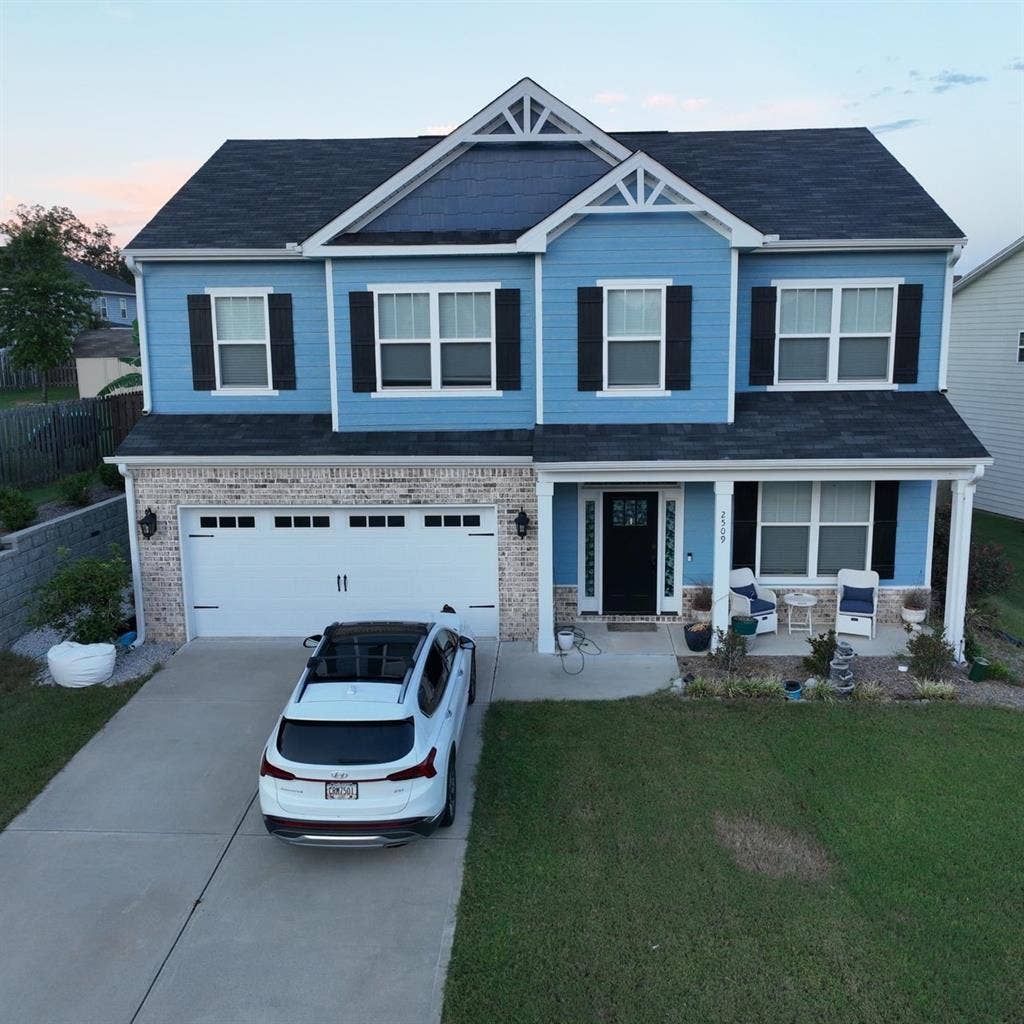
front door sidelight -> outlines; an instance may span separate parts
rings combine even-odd
[[[602,555],[603,563],[603,613],[654,614],[657,609],[658,516],[659,496],[657,492],[612,492],[604,494]]]

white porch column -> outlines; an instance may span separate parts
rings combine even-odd
[[[959,479],[952,481],[952,494],[944,627],[947,641],[953,648],[958,661],[963,661],[964,631],[974,494],[977,476],[969,480]]]
[[[553,481],[539,475],[536,484],[537,502],[538,587],[538,624],[537,649],[539,653],[555,653],[553,585]]]
[[[714,521],[714,547],[712,592],[713,596],[712,617],[712,628],[726,631],[729,625],[730,615],[730,600],[729,577],[731,569],[731,562],[733,523],[733,498],[734,480],[719,480],[714,483],[715,500]],[[715,645],[714,635],[711,643]]]

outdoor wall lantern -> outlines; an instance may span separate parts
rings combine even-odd
[[[530,522],[530,518],[523,508],[521,508],[514,521],[519,538],[525,538],[528,533]]]
[[[138,522],[143,537],[148,540],[157,532],[157,517],[151,508],[147,507],[144,516]]]

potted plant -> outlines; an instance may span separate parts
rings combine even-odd
[[[691,601],[694,622],[710,622],[712,606],[712,588],[705,584],[701,584],[694,590]]]
[[[925,621],[930,607],[930,592],[924,589],[916,589],[908,592],[904,597],[903,604],[901,610],[901,616],[904,622],[910,625],[919,625]]]
[[[712,633],[710,622],[702,621],[684,624],[684,634],[687,645],[691,652],[696,653],[706,651],[710,644]]]
[[[755,636],[757,627],[757,621],[755,617],[748,615],[737,615],[732,617],[732,625],[733,631],[737,634],[746,637]]]

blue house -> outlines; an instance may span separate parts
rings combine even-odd
[[[973,491],[990,458],[945,398],[951,286],[964,234],[868,130],[608,133],[526,78],[443,137],[225,142],[125,250],[137,284],[146,412],[114,458],[127,474],[135,520],[152,510],[157,532],[132,543],[136,585],[149,635],[165,638],[308,634],[337,619],[458,607],[479,636],[534,639],[540,651],[553,651],[555,627],[580,618],[685,621],[700,587],[712,588],[714,625],[726,626],[743,584],[816,596],[827,620],[836,613],[839,572],[877,573],[878,589],[859,597],[878,622],[898,621],[905,591],[929,585],[937,481],[953,481],[953,513],[945,625],[961,651]]]
[[[130,327],[136,317],[136,297],[134,287],[119,278],[99,270],[90,265],[71,258],[66,258],[65,262],[68,270],[85,284],[94,294],[91,302],[94,312],[105,324],[114,327]]]

